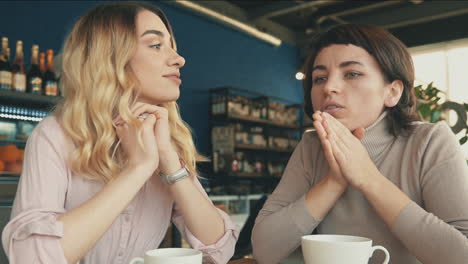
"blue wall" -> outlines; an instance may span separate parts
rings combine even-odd
[[[178,45],[179,53],[186,58],[186,65],[181,70],[183,82],[179,102],[183,118],[193,129],[197,146],[202,153],[208,154],[210,137],[208,120],[209,106],[208,89],[223,86],[232,86],[282,98],[299,103],[303,100],[299,81],[295,80],[294,75],[299,64],[299,56],[297,48],[283,43],[280,47],[275,47],[269,44],[206,18],[197,15],[184,9],[162,2],[152,2],[161,7],[168,17],[173,27]],[[29,64],[30,49],[32,44],[39,44],[42,51],[49,48],[60,51],[65,37],[78,17],[88,9],[98,4],[97,1],[19,1],[2,2],[0,4],[1,13],[0,20],[0,36],[6,36],[10,38],[10,47],[14,57],[14,43],[18,40],[23,40],[25,48],[25,61]]]

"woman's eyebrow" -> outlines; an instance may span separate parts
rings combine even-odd
[[[351,65],[355,65],[364,66],[364,64],[360,62],[356,61],[346,61],[341,63],[340,63],[339,67],[342,68],[344,68]],[[323,65],[317,65],[312,68],[312,72],[316,70],[327,70],[327,67]]]
[[[154,34],[163,38],[164,38],[164,33],[158,30],[147,30],[140,36],[142,37],[148,34]]]
[[[364,64],[360,62],[356,61],[346,61],[339,64],[340,68],[346,67],[351,65],[355,65],[364,66]]]

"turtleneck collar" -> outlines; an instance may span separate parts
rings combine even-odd
[[[380,158],[386,149],[391,145],[395,138],[389,131],[389,123],[387,118],[387,111],[384,111],[377,119],[375,122],[365,129],[365,135],[361,142],[364,145],[368,152],[370,157],[374,162],[379,162]]]

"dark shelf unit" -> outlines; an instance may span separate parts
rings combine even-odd
[[[234,114],[227,114],[225,115],[216,115],[212,116],[213,121],[214,120],[219,120],[217,121],[224,120],[234,121],[248,122],[272,126],[282,128],[298,129],[301,127],[297,125],[293,125],[283,124],[268,120],[264,119],[245,116],[242,116]]]
[[[0,184],[17,184],[19,181],[19,173],[13,172],[0,172]]]
[[[26,140],[22,139],[12,139],[0,138],[0,143],[4,143],[19,144],[26,144]]]
[[[249,144],[235,144],[234,147],[235,149],[252,150],[264,151],[271,152],[285,152],[290,153],[295,149],[293,148],[268,148],[266,147]]]
[[[8,90],[0,90],[0,103],[3,104],[24,107],[39,109],[45,110],[49,110],[53,108],[53,106],[57,104],[63,97],[59,96],[48,96],[28,93],[12,91]]]
[[[248,132],[249,136],[263,137],[266,140],[262,142],[239,142],[235,138],[233,143],[228,145],[228,149],[233,152],[221,155],[235,155],[240,152],[248,156],[255,156],[262,164],[261,169],[255,169],[255,172],[232,171],[232,160],[226,159],[224,170],[217,170],[215,163],[217,163],[219,158],[217,147],[217,142],[212,137],[213,166],[210,180],[214,183],[227,185],[231,184],[235,185],[244,182],[253,185],[265,185],[266,187],[263,193],[267,193],[273,190],[280,179],[281,174],[275,166],[274,172],[270,171],[270,162],[275,163],[281,163],[285,166],[295,147],[291,142],[296,141],[298,142],[302,133],[302,120],[300,116],[301,105],[281,98],[273,97],[254,92],[232,87],[223,87],[210,90],[210,99],[211,103],[210,120],[212,134],[215,133],[214,129],[221,126],[241,126],[242,128],[261,127],[261,132]],[[285,111],[280,114],[296,113],[296,118],[286,118],[276,119],[271,117],[270,105],[277,106],[273,103],[279,104],[290,112]],[[235,97],[247,98],[247,104],[251,104],[244,114],[238,114],[244,111],[232,111],[232,105],[229,105]],[[297,136],[291,138],[285,137],[289,143],[285,145],[275,145],[274,140],[275,132],[279,132],[285,134],[293,134]],[[223,113],[218,111],[220,106],[225,109]],[[235,128],[233,134],[239,133]],[[256,116],[251,113],[257,111]],[[257,110],[259,105],[262,110]],[[249,166],[250,171],[254,166]],[[219,97],[223,97],[220,102]],[[260,114],[259,115],[259,111],[264,111]]]
[[[5,123],[16,124],[16,133],[21,132],[19,123],[29,123],[29,126],[34,127],[38,122],[41,119],[51,111],[54,107],[64,97],[58,96],[49,96],[6,90],[0,90],[0,120]],[[13,196],[20,179],[20,173],[6,171],[2,171],[0,174],[0,183],[9,194],[4,193],[0,193],[0,207],[5,208],[9,208],[12,206]],[[0,146],[9,145],[9,144],[16,145],[19,149],[24,149],[27,139],[20,137],[19,138],[17,133],[15,139],[11,135],[6,138],[0,138]]]

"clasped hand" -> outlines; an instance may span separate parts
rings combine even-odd
[[[154,172],[159,166],[160,156],[170,152],[174,152],[171,143],[170,131],[168,119],[168,112],[166,108],[154,105],[137,102],[131,110],[133,116],[138,117],[147,112],[146,118],[139,118],[139,122],[141,122],[141,138],[142,142],[138,142],[137,132],[138,132],[137,128],[133,125],[126,122],[119,116],[113,120],[116,130],[117,135],[121,142],[124,151],[128,158],[129,165],[144,165]]]
[[[364,136],[365,132],[364,128],[358,128],[352,132],[332,116],[325,112],[316,111],[313,115],[314,120],[313,124],[318,134],[324,150],[324,154],[329,165],[330,169],[328,176],[333,178],[336,182],[345,187],[349,184],[354,187],[362,191],[366,183],[372,181],[377,169],[370,158],[367,151],[360,141]]]

